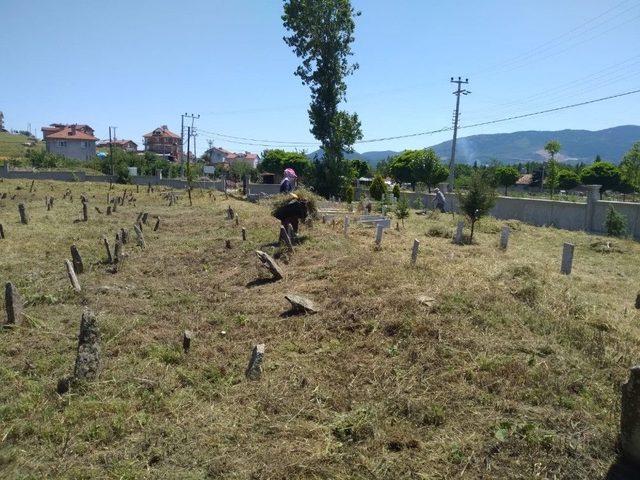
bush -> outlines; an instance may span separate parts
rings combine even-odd
[[[404,228],[404,219],[409,216],[409,207],[406,195],[404,195],[397,201],[396,209],[395,213],[397,218],[402,221],[403,226]]]
[[[369,191],[371,197],[375,200],[380,201],[386,193],[387,187],[381,175],[377,174],[374,178],[370,186]]]
[[[353,202],[355,193],[354,191],[354,187],[352,185],[348,185],[345,189],[344,195],[344,199],[347,203],[351,204]]]
[[[609,236],[621,237],[627,234],[627,222],[626,217],[622,214],[618,212],[610,205],[608,209],[605,224],[606,231]]]
[[[397,199],[401,198],[400,197],[400,188],[398,184],[395,184],[392,191],[393,196]]]

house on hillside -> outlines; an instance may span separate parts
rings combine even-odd
[[[239,153],[231,152],[219,147],[212,147],[205,152],[204,157],[209,165],[218,166],[226,165],[231,166],[237,163],[244,163],[252,168],[256,168],[260,160],[259,155],[247,151]]]
[[[163,125],[144,135],[144,150],[155,153],[168,158],[169,160],[176,161],[179,159],[179,155],[181,139],[180,136],[170,131],[166,125]]]
[[[94,135],[94,131],[90,126],[82,124],[64,124],[56,123],[46,127],[42,127],[43,139],[46,145],[46,151],[55,154],[80,160],[89,160],[96,156],[96,141],[98,140]]]
[[[131,140],[112,140],[111,142],[107,141],[100,142],[97,146],[100,147],[109,148],[111,144],[115,148],[120,148],[127,152],[131,152],[135,153],[138,149],[138,145]]]

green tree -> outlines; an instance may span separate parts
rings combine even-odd
[[[311,174],[313,166],[305,152],[290,152],[279,149],[272,149],[263,151],[258,169],[261,172],[266,172],[280,174],[287,168],[293,168],[300,177],[305,178]]]
[[[371,177],[371,168],[368,162],[364,160],[358,159],[353,159],[350,163],[352,169],[355,170],[355,174],[357,178],[366,177]]]
[[[369,188],[369,192],[371,197],[377,201],[381,201],[387,190],[387,187],[385,182],[381,175],[376,174]]]
[[[414,167],[414,163],[420,151],[416,150],[406,150],[391,159],[388,164],[387,169],[387,174],[399,183],[409,183],[415,186]]]
[[[554,156],[561,150],[561,145],[557,140],[552,140],[547,143],[544,148],[550,156],[549,163],[547,184],[550,189],[552,199],[553,198],[554,192],[558,185],[558,173],[559,171],[557,162]]]
[[[349,205],[353,202],[355,194],[355,191],[353,185],[347,185],[344,190],[344,199]]]
[[[467,190],[458,193],[459,205],[462,212],[469,219],[471,226],[470,243],[473,239],[474,231],[474,227],[477,220],[488,213],[495,204],[496,200],[496,193],[494,189],[483,175],[476,171],[472,176]]]
[[[418,151],[422,153],[415,159],[413,166],[414,168],[414,174],[416,182],[421,182],[427,185],[428,191],[430,192],[431,188],[444,181],[448,178],[449,172],[448,168],[442,164],[440,158],[433,149],[429,148],[429,149]]]
[[[614,209],[611,204],[608,209],[605,221],[605,228],[609,236],[621,237],[627,234],[627,221],[625,216]]]
[[[392,191],[393,196],[397,199],[399,199],[400,195],[400,186],[397,184],[395,184]]]
[[[597,184],[601,185],[600,194],[601,199],[604,191],[609,190],[615,190],[618,188],[620,181],[620,173],[617,167],[609,162],[599,161],[583,169],[581,173],[581,181],[585,184]]]
[[[561,170],[558,174],[558,183],[560,188],[564,190],[570,190],[581,184],[579,174],[572,170]]]
[[[409,205],[407,200],[406,195],[402,195],[399,199],[397,203],[395,213],[397,218],[402,221],[402,224],[404,228],[404,219],[409,216]]]
[[[619,167],[621,180],[636,191],[640,191],[640,142],[636,142],[629,151],[625,154]]]
[[[352,54],[351,45],[354,40],[355,23],[354,18],[361,14],[353,9],[349,0],[286,0],[284,4],[283,24],[290,34],[283,39],[302,61],[295,73],[311,90],[311,103],[308,111],[311,125],[311,132],[321,144],[323,152],[323,158],[317,162],[315,184],[316,190],[323,195],[337,194],[348,177],[348,167],[343,157],[344,152],[352,151],[353,143],[362,138],[361,125],[357,115],[338,110],[340,102],[345,100],[347,87],[345,79],[357,69],[358,65],[347,60]]]
[[[506,196],[508,192],[507,189],[516,183],[520,176],[517,169],[512,166],[501,166],[496,168],[494,174],[497,184],[504,187],[504,192]]]
[[[232,180],[237,182],[242,180],[246,175],[252,181],[257,181],[258,177],[258,171],[250,165],[246,163],[242,162],[235,162],[230,165],[229,170],[229,175]]]

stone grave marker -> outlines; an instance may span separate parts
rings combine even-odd
[[[20,222],[25,225],[29,224],[29,217],[27,212],[26,207],[23,203],[19,203],[18,207],[20,218]]]
[[[17,325],[21,323],[23,316],[23,301],[17,289],[11,282],[7,282],[5,286],[5,300],[6,322],[7,325]]]
[[[263,266],[269,270],[275,280],[279,280],[284,278],[284,272],[271,256],[264,252],[257,250],[256,253],[261,262]]]
[[[246,241],[246,228],[244,227],[242,227],[242,240],[245,241]],[[0,227],[1,229],[1,224]]]
[[[344,236],[347,237],[348,237],[348,233],[349,229],[350,220],[348,216],[345,216],[344,219]]]
[[[506,250],[508,246],[509,237],[510,235],[510,231],[509,227],[505,225],[506,226],[503,226],[501,230],[500,241],[500,247],[501,249]]]
[[[624,458],[632,463],[636,465],[640,465],[640,365],[636,365],[630,369],[628,381],[622,385],[621,392],[620,446]]]
[[[457,227],[454,240],[454,243],[461,245],[463,242],[463,235],[464,221],[460,221],[457,223]]]
[[[375,240],[376,246],[380,247],[382,241],[383,233],[383,226],[379,224],[378,223],[376,227],[376,231]]]
[[[65,265],[70,282],[73,288],[76,292],[81,292],[81,287],[78,280],[76,275],[71,261],[67,259],[66,261],[65,259]]]
[[[418,239],[414,239],[411,256],[411,264],[415,266],[417,258],[420,242]]]
[[[104,245],[107,255],[107,262],[108,264],[112,264],[114,263],[112,254],[109,242],[106,236],[103,235],[103,241]]]
[[[191,341],[193,337],[193,333],[189,330],[184,330],[183,335],[182,347],[185,354],[189,352],[191,345]]]
[[[261,378],[263,361],[265,350],[265,344],[258,344],[253,347],[250,360],[247,368],[245,372],[245,376],[250,380],[258,380]]]
[[[136,234],[137,240],[138,245],[142,248],[146,248],[146,243],[141,229],[139,225],[134,225],[134,230]]]
[[[79,381],[86,380],[93,380],[97,378],[100,372],[101,364],[101,359],[100,332],[96,320],[95,314],[86,307],[82,315],[78,343],[78,347],[74,371],[74,379]]]
[[[317,313],[319,310],[313,301],[303,296],[295,294],[290,293],[285,295],[285,299],[291,304],[291,310],[296,313]]]
[[[561,273],[567,275],[571,274],[572,268],[573,257],[575,245],[570,243],[564,243],[563,248],[561,267]]]
[[[83,262],[78,250],[75,244],[71,244],[70,250],[72,258],[72,262],[74,270],[77,275],[82,274],[84,271]]]

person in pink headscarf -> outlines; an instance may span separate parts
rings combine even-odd
[[[294,183],[297,176],[295,172],[292,168],[286,168],[284,171],[284,177],[280,185],[280,193],[287,193],[292,191],[294,187]]]

